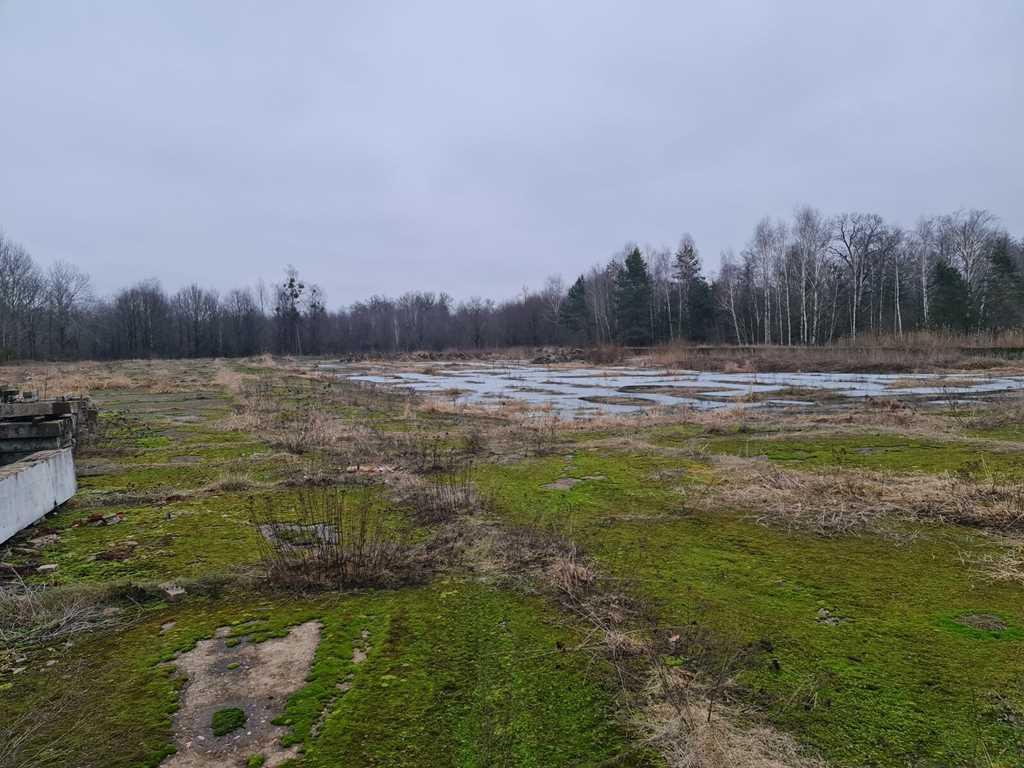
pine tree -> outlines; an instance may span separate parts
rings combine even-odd
[[[687,301],[689,312],[687,331],[687,339],[694,341],[706,341],[712,336],[714,329],[715,305],[711,286],[705,277],[698,273],[690,284]]]
[[[677,336],[681,338],[692,338],[691,328],[692,310],[690,304],[690,297],[694,283],[701,275],[701,262],[694,242],[690,235],[685,235],[682,240],[673,258],[673,277],[676,283],[676,293],[677,305],[676,310]]]
[[[638,248],[634,247],[627,256],[623,267],[616,276],[614,297],[618,331],[621,342],[630,346],[647,346],[651,341],[652,330],[649,310],[651,297],[651,281],[647,266]]]
[[[1024,323],[1024,277],[1019,266],[1014,260],[1010,251],[1010,241],[1008,236],[1002,235],[996,239],[991,254],[991,266],[988,293],[988,315],[991,319],[991,326],[997,329],[1016,327]]]
[[[562,325],[568,329],[577,337],[584,337],[589,340],[588,308],[586,298],[586,286],[584,278],[581,274],[569,289],[564,300],[561,305],[559,314]]]
[[[932,294],[930,316],[933,327],[948,330],[963,332],[968,330],[973,325],[969,287],[959,272],[944,259],[939,259],[935,265],[932,280]]]

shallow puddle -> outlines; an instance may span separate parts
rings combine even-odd
[[[658,406],[683,406],[704,410],[740,405],[747,407],[814,407],[815,401],[793,396],[793,392],[839,401],[878,397],[896,397],[952,406],[968,399],[1024,390],[1024,376],[985,376],[961,374],[734,373],[685,371],[661,372],[621,366],[611,367],[552,368],[538,365],[501,364],[376,374],[348,366],[326,364],[319,366],[351,380],[407,389],[460,403],[499,406],[516,402],[571,418],[600,414],[636,412]]]

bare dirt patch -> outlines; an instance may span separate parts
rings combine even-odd
[[[162,763],[163,768],[219,768],[230,765],[243,765],[250,756],[263,755],[266,768],[277,766],[297,755],[297,747],[283,748],[279,742],[286,728],[272,724],[272,720],[280,714],[289,695],[301,686],[310,668],[320,638],[320,623],[311,621],[292,628],[287,636],[258,643],[243,642],[233,646],[228,644],[226,627],[219,630],[214,638],[198,642],[194,649],[177,657],[173,664],[188,680],[183,692],[181,706],[174,720],[175,745],[178,751]],[[211,723],[214,712],[228,707],[238,707],[246,714],[245,727],[219,737],[214,737]]]
[[[1002,631],[1007,629],[1007,624],[1000,617],[990,614],[966,614],[958,617],[958,622],[973,629],[988,631]]]
[[[553,482],[542,485],[541,488],[547,490],[559,490],[561,491],[570,490],[577,485],[586,481],[597,481],[607,479],[602,475],[588,475],[581,478],[567,477],[563,477]]]
[[[583,481],[578,478],[564,477],[553,482],[542,485],[541,488],[548,490],[569,490]]]

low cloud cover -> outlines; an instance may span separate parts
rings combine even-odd
[[[416,289],[505,298],[558,272],[570,278],[631,242],[671,245],[689,231],[712,271],[723,248],[741,249],[761,215],[788,217],[799,202],[831,212],[867,209],[909,226],[917,216],[967,207],[990,208],[1012,234],[1024,235],[1024,153],[1021,149],[1024,7],[1019,2],[788,3],[359,3],[39,2],[0,0],[0,227],[44,264],[66,258],[90,273],[100,293],[155,275],[171,291],[192,280],[220,289],[280,276],[288,263],[323,286],[332,307],[371,295]]]

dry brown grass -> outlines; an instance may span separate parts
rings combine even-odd
[[[41,397],[72,396],[85,396],[104,391],[129,389],[156,394],[187,392],[208,389],[211,384],[224,387],[233,392],[247,377],[236,369],[235,363],[224,360],[129,360],[105,362],[87,361],[64,363],[48,363],[28,362],[5,365],[0,373],[0,379],[14,386],[34,391]],[[254,364],[272,364],[260,359],[247,361]]]
[[[969,416],[967,423],[971,428],[981,430],[1020,429],[1024,430],[1024,397],[1017,396],[1010,399],[1005,399],[992,407],[985,408]]]
[[[548,568],[548,578],[560,592],[574,600],[578,600],[594,586],[596,578],[593,567],[582,558],[574,545],[571,545],[567,552],[554,558]]]
[[[993,552],[981,554],[973,554],[961,553],[961,560],[982,574],[996,581],[1009,582],[1024,585],[1024,543],[1018,538],[1001,542],[1002,547]]]
[[[792,737],[758,722],[731,707],[715,703],[698,677],[682,669],[674,668],[652,676],[646,692],[647,703],[635,716],[635,723],[651,744],[658,748],[670,768],[823,768],[824,762],[803,752]]]
[[[5,584],[0,583],[0,669],[5,665],[4,653],[13,654],[16,649],[53,643],[64,640],[73,635],[102,628],[118,626],[124,623],[125,617],[120,610],[111,608],[99,590],[84,587],[52,589],[44,585],[28,585],[19,579]]]
[[[216,372],[213,378],[213,383],[223,388],[233,395],[238,395],[250,383],[256,380],[256,376],[252,374],[246,374],[224,361],[220,361],[216,368]]]
[[[891,474],[860,469],[806,472],[781,468],[765,460],[718,455],[713,461],[721,477],[702,498],[701,504],[708,509],[733,508],[749,511],[762,523],[809,531],[828,536],[856,531],[884,529],[886,522],[894,519],[939,521],[999,531],[1024,530],[1024,484],[950,474],[917,474],[896,478]]]
[[[996,337],[987,336],[951,337],[933,334],[922,334],[896,339],[886,337],[862,338],[855,343],[813,347],[764,345],[760,346],[705,346],[676,343],[656,347],[651,352],[636,359],[640,365],[731,372],[778,372],[795,371],[908,373],[961,370],[1021,368],[1019,349],[1024,348],[1024,338],[1019,334]]]

